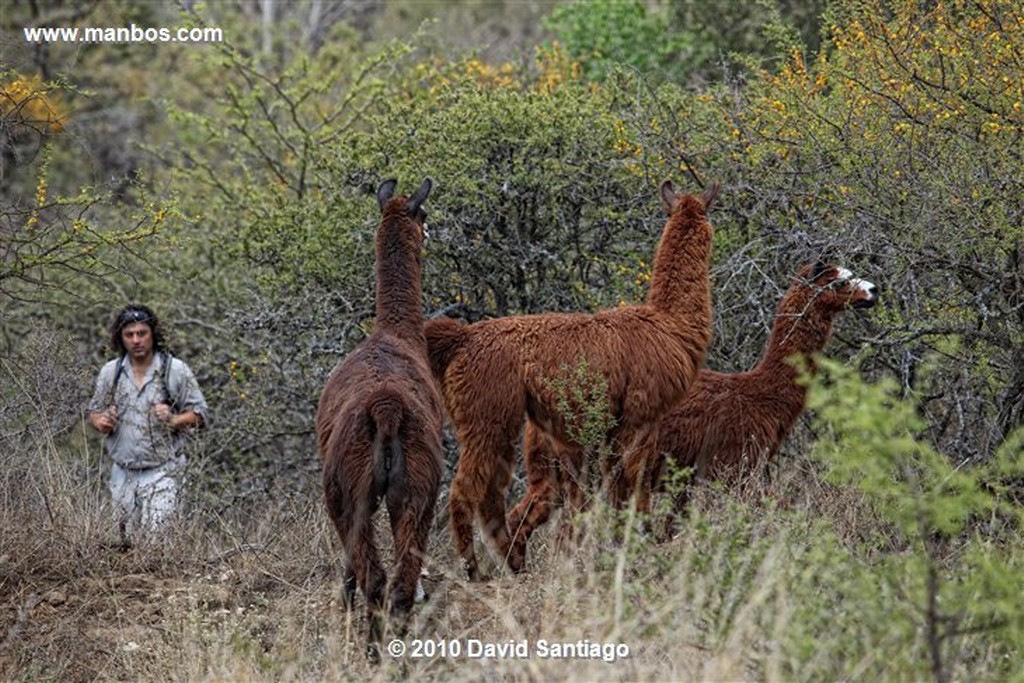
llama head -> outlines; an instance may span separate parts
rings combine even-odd
[[[676,208],[687,195],[677,195],[671,180],[666,179],[661,185],[660,192],[664,211],[667,216],[671,216]],[[716,181],[709,185],[701,196],[700,201],[705,212],[709,210],[713,204],[720,188],[720,183]]]
[[[427,176],[413,197],[407,198],[402,196],[392,197],[397,185],[397,180],[389,179],[382,182],[377,191],[377,197],[381,212],[386,217],[390,215],[407,218],[416,229],[413,233],[420,245],[428,236],[426,220],[426,210],[422,208],[422,204],[430,193],[433,181]]]
[[[852,272],[846,268],[818,261],[802,268],[797,278],[813,291],[815,305],[837,312],[849,308],[860,309],[874,306],[878,300],[878,288],[874,283],[854,276]]]

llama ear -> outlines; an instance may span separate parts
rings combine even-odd
[[[718,181],[714,181],[707,187],[702,195],[701,200],[704,205],[705,211],[709,210],[714,203],[722,184]]]
[[[667,216],[671,214],[676,201],[676,196],[672,181],[667,179],[660,185],[660,193],[664,210]]]
[[[433,182],[431,178],[426,177],[414,196],[409,200],[408,207],[408,212],[411,217],[415,217],[419,210],[420,206],[429,194],[432,188]]]
[[[815,259],[813,266],[810,279],[814,281],[829,269],[831,266],[819,257]]]
[[[397,179],[387,179],[381,183],[377,191],[377,197],[381,211],[383,211],[385,205],[388,200],[392,196],[397,185]]]

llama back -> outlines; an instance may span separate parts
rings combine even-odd
[[[390,391],[393,400],[407,405],[406,410],[437,411],[440,404],[438,386],[434,380],[420,343],[398,337],[385,330],[378,330],[351,352],[335,369],[329,377],[321,396],[318,408],[318,426],[321,417],[325,420],[342,421],[350,409],[347,404],[369,406],[372,397],[381,392]],[[387,419],[382,411],[382,419]]]
[[[637,424],[644,424],[657,418],[683,395],[704,360],[706,352],[704,336],[679,327],[646,305],[603,311],[596,314],[546,314],[489,320],[467,328],[485,340],[496,340],[494,344],[475,343],[466,348],[465,364],[480,364],[493,368],[498,366],[495,356],[506,354],[508,371],[521,376],[527,393],[532,397],[533,415],[542,423],[548,422],[557,412],[560,400],[555,386],[585,362],[587,374],[605,383],[608,414],[617,419],[624,415]]]

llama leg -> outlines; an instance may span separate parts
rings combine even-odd
[[[346,560],[343,572],[343,581],[341,598],[342,604],[346,611],[351,609],[354,603],[354,598],[357,585],[357,578],[354,570],[350,562]]]
[[[520,572],[524,568],[528,541],[535,529],[549,519],[558,488],[559,465],[550,444],[537,433],[536,428],[530,427],[525,433],[523,450],[524,464],[528,479],[528,488],[523,498],[511,512],[508,518],[508,527],[512,537],[508,559],[509,566],[515,572]]]
[[[471,582],[481,578],[473,547],[473,524],[479,511],[483,523],[493,525],[487,532],[504,538],[496,539],[500,552],[508,554],[508,532],[504,516],[505,494],[526,409],[526,396],[514,384],[494,391],[473,391],[460,405],[448,406],[462,448],[457,471],[452,483],[449,501],[452,531],[456,549],[462,558]],[[494,377],[514,377],[518,373],[514,360],[498,356],[496,365],[489,366]],[[487,503],[487,498],[499,494],[500,501]],[[488,510],[483,509],[485,503],[490,506]]]
[[[626,479],[627,485],[635,497],[637,511],[644,514],[649,513],[651,508],[651,495],[659,476],[659,469],[655,448],[647,448],[644,444],[653,442],[644,441],[635,448],[628,456],[626,471]]]
[[[356,527],[362,518],[372,514],[365,510],[358,514],[347,501],[352,501],[352,492],[339,484],[335,477],[327,476],[324,480],[325,501],[328,514],[344,550],[341,601],[345,611],[350,610],[354,603],[355,591],[359,581],[353,553],[356,547],[352,542],[361,535]]]
[[[482,523],[487,534],[494,546],[498,554],[505,562],[509,562],[511,547],[511,540],[505,513],[505,502],[508,488],[511,478],[511,471],[515,461],[515,449],[510,441],[498,454],[497,463],[493,472],[488,490],[480,507]],[[515,572],[521,570],[521,564],[518,569],[511,567]]]
[[[486,434],[481,438],[474,438],[475,434],[467,429],[460,428],[456,423],[458,440],[462,446],[457,469],[451,485],[449,497],[449,512],[453,541],[457,552],[463,562],[469,581],[480,581],[481,576],[473,544],[473,525],[479,508],[492,475],[493,465],[487,449],[488,441]]]
[[[667,542],[674,536],[679,526],[679,522],[687,516],[687,507],[689,500],[689,484],[684,484],[682,488],[674,494],[671,508],[667,512],[659,539],[660,542]]]
[[[508,562],[511,570],[518,573],[525,567],[526,554],[528,541],[535,529],[547,521],[554,507],[552,503],[554,485],[550,483],[544,483],[536,487],[532,485],[523,498],[511,512],[508,518],[508,525],[512,538],[510,544]]]
[[[489,489],[480,509],[481,519],[484,530],[493,545],[496,552],[503,562],[509,563],[511,541],[505,514],[505,494],[508,487],[495,482]]]
[[[395,570],[389,592],[390,612],[393,619],[393,625],[399,633],[404,633],[406,625],[406,618],[413,604],[423,557],[417,543],[418,510],[405,506],[405,501],[396,500],[394,505],[389,497],[389,512],[392,523],[392,531],[395,542]]]
[[[417,501],[403,500],[399,497],[389,498],[388,504],[395,544],[396,560],[396,569],[390,592],[390,612],[393,622],[399,633],[405,634],[409,614],[415,601],[416,590],[420,583],[420,574],[424,558],[426,554],[430,528],[433,517],[433,500],[436,495],[432,490],[429,500],[421,503]]]
[[[653,482],[657,474],[657,424],[649,423],[641,426],[620,427],[615,430],[610,441],[611,449],[616,465],[616,480],[612,488],[613,494],[611,502],[618,508],[623,508],[635,495],[635,505],[639,512],[646,513],[650,511],[650,499]]]
[[[379,645],[383,628],[383,601],[386,578],[374,541],[372,519],[378,503],[374,502],[364,501],[357,505],[355,510],[348,509],[338,510],[336,528],[343,541],[349,564],[347,574],[354,575],[367,603],[367,618],[369,627],[367,651],[367,657],[373,664],[380,661]]]
[[[350,545],[350,533],[352,525],[352,516],[343,514],[336,516],[332,512],[330,516],[335,527],[336,531],[344,549],[344,555],[342,575],[342,587],[340,596],[342,607],[347,611],[351,610],[354,604],[356,588],[360,581],[353,558],[354,547]]]
[[[503,556],[508,552],[508,534],[504,514],[504,496],[510,476],[510,463],[515,457],[514,442],[518,434],[518,424],[513,435],[509,436],[505,433],[497,433],[492,429],[475,438],[476,434],[461,432],[458,436],[463,447],[457,471],[452,483],[449,502],[452,532],[457,552],[462,558],[470,581],[479,581],[481,577],[473,545],[473,523],[478,511],[485,529],[485,533],[493,539]]]
[[[396,570],[391,589],[391,609],[393,614],[403,614],[408,612],[416,600],[418,589],[422,590],[420,577],[423,562],[426,555],[430,529],[433,521],[434,510],[440,485],[442,459],[439,452],[435,458],[428,447],[408,442],[406,454],[406,481],[401,485],[390,489],[387,498],[387,503],[395,545]]]
[[[379,663],[381,657],[380,648],[385,621],[384,610],[384,594],[386,586],[386,575],[381,566],[377,552],[371,541],[368,551],[371,555],[366,558],[367,565],[366,569],[367,575],[363,589],[367,604],[368,638],[366,656],[371,663]]]
[[[620,510],[629,496],[629,489],[623,461],[619,454],[620,443],[614,439],[610,439],[605,445],[600,460],[601,487],[609,503]]]
[[[470,581],[479,581],[481,578],[478,564],[473,546],[473,524],[476,506],[473,497],[469,495],[468,486],[460,477],[461,466],[452,483],[449,499],[449,511],[453,540],[457,552],[461,558]]]
[[[427,557],[431,527],[433,523],[435,506],[437,496],[436,492],[431,498],[429,505],[419,517],[416,529],[415,544],[410,548],[420,559],[415,572],[417,578],[414,603],[425,602],[431,597],[422,582],[423,563]]]
[[[567,550],[576,537],[576,529],[575,524],[586,503],[587,479],[583,471],[584,461],[582,449],[574,449],[567,458],[563,458],[563,468],[559,474],[559,491],[563,501],[562,517],[555,540],[555,548],[560,552]]]

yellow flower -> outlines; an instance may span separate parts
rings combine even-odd
[[[59,97],[36,76],[28,77],[20,77],[0,88],[0,114],[13,118],[15,122],[30,126],[35,129],[42,129],[52,134],[59,133],[67,122],[67,113]]]

